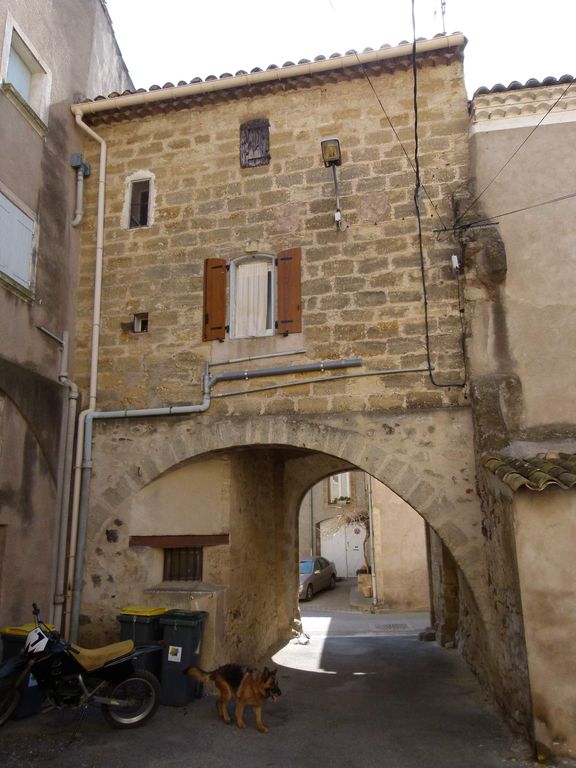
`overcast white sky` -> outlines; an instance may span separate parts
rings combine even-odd
[[[142,88],[215,75],[277,64],[355,49],[374,48],[412,39],[412,16],[410,0],[230,0],[107,0],[117,39],[136,87]],[[444,20],[446,32],[462,31],[469,41],[465,53],[466,86],[470,97],[478,87],[551,76],[576,75],[574,32],[576,28],[576,0],[446,0]],[[428,38],[444,31],[440,0],[416,0],[416,35]]]

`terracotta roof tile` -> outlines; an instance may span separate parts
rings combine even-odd
[[[381,50],[396,48],[403,46],[412,45],[412,41],[403,40],[394,47],[387,43],[376,49],[368,47],[359,52],[353,49],[346,51],[344,55],[336,52],[327,56],[319,55],[311,59],[304,58],[295,63],[289,60],[280,66],[272,63],[264,69],[257,67],[253,68],[250,73],[259,73],[272,70],[281,70],[304,64],[308,64],[355,55],[359,55]],[[226,79],[248,75],[246,71],[240,70],[233,75],[227,72],[218,76],[211,74],[204,78],[196,77],[189,81],[179,81],[178,86]],[[162,86],[154,84],[147,89],[140,88],[132,91],[125,91],[122,95],[160,90],[174,87],[173,83],[167,83]],[[448,35],[439,33],[428,39],[421,37],[417,38],[417,42],[428,42],[428,40],[445,39],[449,42],[453,35],[462,35],[458,31]],[[106,98],[113,99],[120,94],[112,93],[107,96],[99,95],[92,99],[84,98],[84,103],[101,100]]]
[[[540,81],[532,77],[523,84],[518,81],[513,81],[507,86],[501,83],[496,84],[490,88],[483,86],[479,88],[474,92],[473,97],[493,93],[498,93],[516,90],[535,88],[545,86],[560,84],[567,84],[573,82],[575,78],[572,75],[566,74],[558,78],[549,76]]]
[[[550,451],[531,458],[521,459],[506,456],[502,454],[488,454],[482,457],[481,462],[484,467],[515,491],[523,487],[535,491],[541,491],[550,486],[556,486],[565,489],[576,488],[576,454],[561,453],[556,451]]]

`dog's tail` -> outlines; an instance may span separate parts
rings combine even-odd
[[[182,673],[203,683],[209,682],[210,678],[210,673],[203,670],[195,666],[190,666]]]

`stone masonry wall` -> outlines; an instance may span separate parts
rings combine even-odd
[[[426,366],[426,354],[422,279],[414,201],[412,75],[405,61],[398,68],[366,67],[386,111],[385,115],[362,73],[304,80],[214,97],[188,107],[107,124],[95,119],[93,127],[108,143],[103,285],[98,402],[99,408],[142,407],[199,401],[203,361],[305,348],[307,354],[285,359],[294,363],[361,356],[365,371]],[[463,375],[458,288],[449,264],[456,242],[434,231],[451,222],[451,195],[467,182],[467,108],[460,59],[429,55],[419,69],[419,157],[422,182],[421,207],[428,302],[431,356],[437,383],[461,383]],[[303,333],[293,336],[203,343],[201,339],[203,262],[206,257],[234,258],[248,251],[275,253],[290,247],[302,247]],[[357,378],[213,401],[214,414],[307,413],[445,406],[464,402],[460,388],[436,388],[424,372],[398,376]],[[75,375],[82,385],[87,384],[95,244],[97,145],[88,140],[84,151],[95,172],[87,182]],[[121,226],[127,178],[138,171],[149,171],[155,178],[155,200],[151,226],[130,230]],[[270,120],[270,165],[253,168],[239,168],[239,125],[259,116]],[[323,167],[319,141],[329,135],[339,136],[344,159],[338,174],[344,223],[341,232],[334,225],[335,198],[331,170]],[[149,332],[136,335],[125,329],[134,312],[149,312]],[[235,383],[217,386],[219,394],[243,387]]]

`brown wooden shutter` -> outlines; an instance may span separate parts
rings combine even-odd
[[[226,328],[226,262],[222,259],[211,258],[204,261],[204,302],[203,325],[203,341],[224,340]]]
[[[300,333],[302,329],[301,310],[301,248],[294,248],[280,252],[277,257],[277,315],[276,334]]]

